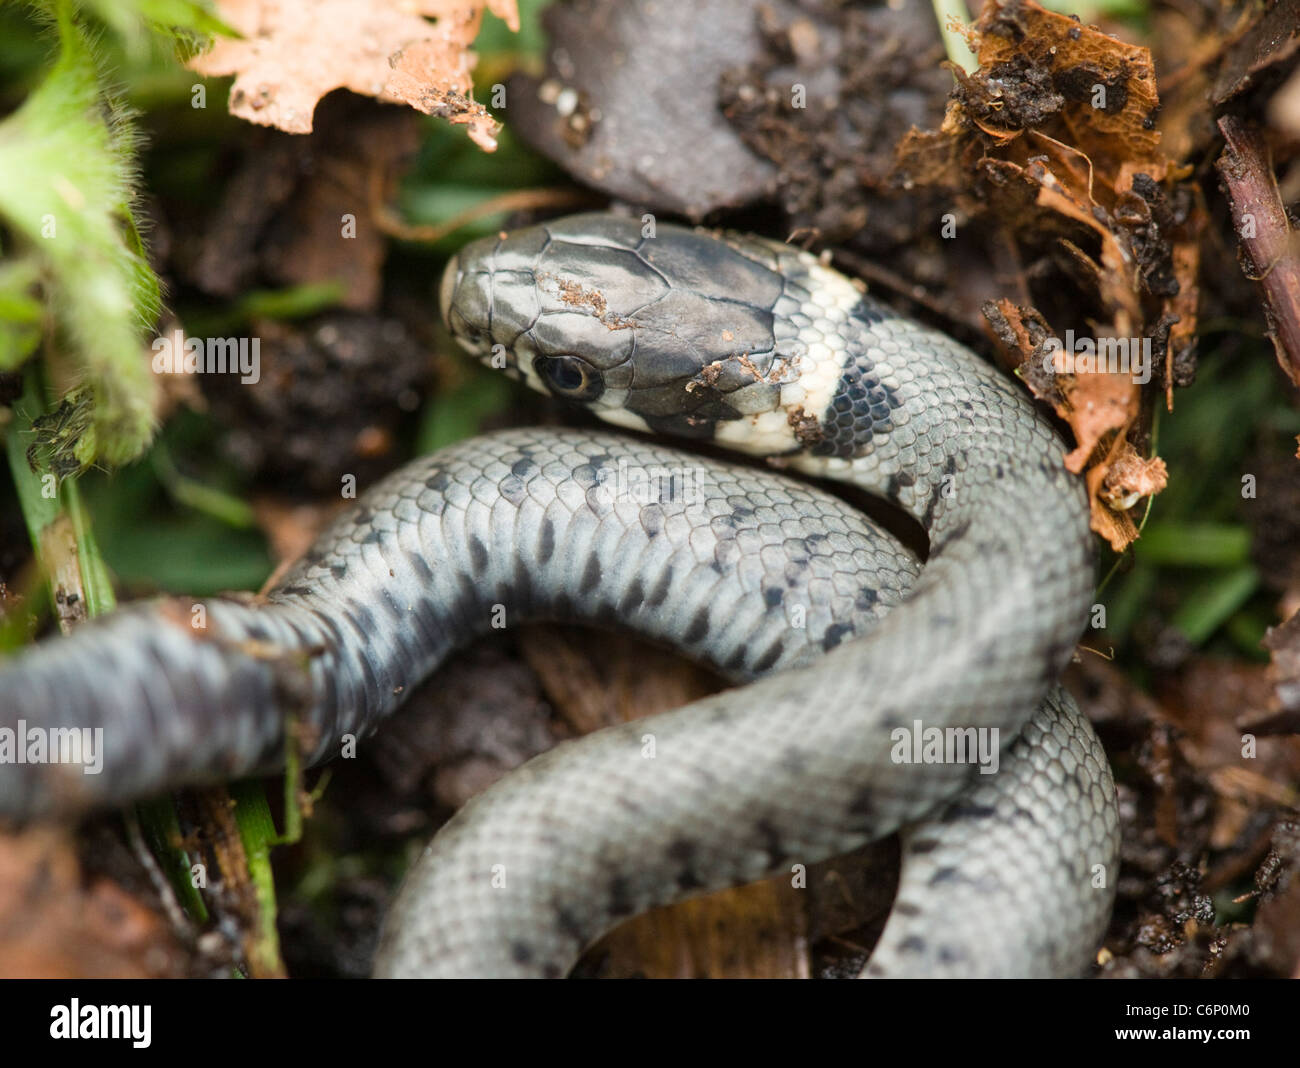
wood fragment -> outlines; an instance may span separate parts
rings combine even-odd
[[[1267,146],[1257,130],[1234,116],[1225,116],[1217,121],[1226,145],[1216,164],[1231,210],[1234,226],[1240,242],[1240,261],[1246,276],[1260,283],[1265,295],[1266,311],[1278,361],[1292,382],[1300,386],[1300,259],[1297,255],[1297,238],[1279,193]]]

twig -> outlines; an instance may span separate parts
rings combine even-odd
[[[954,321],[951,305],[932,295],[924,286],[910,281],[890,269],[843,249],[835,251],[835,259],[849,269],[851,273],[858,275],[925,308],[945,321]]]
[[[589,202],[592,196],[581,191],[561,188],[542,188],[511,191],[485,200],[435,225],[411,225],[402,220],[385,205],[381,203],[374,205],[376,223],[379,229],[390,236],[405,240],[432,244],[485,216],[501,212],[557,209],[578,206]]]
[[[194,930],[177,898],[172,885],[145,841],[137,812],[133,809],[127,809],[122,813],[131,849],[137,860],[145,870],[149,880],[161,904],[175,935],[186,945],[192,945],[195,941]]]
[[[1293,383],[1300,385],[1300,267],[1295,236],[1278,190],[1267,148],[1258,132],[1233,116],[1225,116],[1217,122],[1226,142],[1224,152],[1215,163],[1231,206],[1232,217],[1241,245],[1241,263],[1246,276],[1260,283],[1264,291],[1267,315],[1278,361]]]

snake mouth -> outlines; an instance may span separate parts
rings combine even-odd
[[[459,255],[454,255],[449,261],[445,269],[440,283],[438,300],[440,313],[444,323],[454,335],[455,331],[450,316],[450,311],[453,299],[461,277],[460,259]]]
[[[470,354],[483,360],[493,349],[493,340],[488,323],[481,323],[463,313],[464,309],[457,305],[458,296],[462,299],[467,289],[473,289],[478,275],[467,274],[461,255],[457,254],[448,261],[438,288],[438,305],[444,325],[457,343]]]

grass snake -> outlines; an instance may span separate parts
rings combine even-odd
[[[508,775],[457,812],[416,862],[388,916],[376,963],[377,975],[562,976],[593,939],[623,918],[683,897],[792,870],[901,830],[904,860],[896,902],[865,976],[1069,976],[1086,969],[1110,915],[1118,854],[1118,817],[1109,766],[1091,727],[1056,680],[1083,626],[1093,590],[1085,491],[1062,465],[1064,446],[1025,395],[956,341],[897,314],[806,253],[758,237],[720,235],[596,214],[558,220],[471,243],[448,266],[439,296],[445,320],[461,345],[493,366],[627,429],[704,440],[804,475],[850,483],[885,498],[920,522],[931,545],[925,566],[874,521],[818,487],[745,464],[717,461],[628,435],[584,429],[517,429],[475,438],[414,461],[365,493],[264,598],[164,598],[138,603],[0,663],[0,729],[103,728],[102,769],[92,776],[71,765],[0,763],[0,814],[26,820],[281,768],[290,718],[307,761],[322,762],[370,731],[455,649],[505,621],[572,620],[628,628],[711,665],[740,686],[668,713],[566,742]],[[964,754],[924,747],[931,737],[968,746]]]

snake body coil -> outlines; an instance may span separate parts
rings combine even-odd
[[[464,442],[391,475],[334,525],[263,603],[172,599],[131,607],[0,667],[0,727],[104,727],[104,769],[93,777],[63,765],[0,765],[0,813],[31,817],[279,767],[288,715],[307,727],[311,762],[334,755],[342,737],[370,731],[421,678],[504,609],[508,620],[577,619],[629,627],[709,663],[745,685],[669,713],[560,745],[489,788],[447,823],[410,874],[387,923],[376,971],[394,975],[559,975],[610,924],[651,906],[814,862],[902,828],[905,858],[898,899],[867,975],[1069,975],[1084,969],[1110,913],[1117,849],[1114,789],[1096,736],[1055,681],[1082,626],[1091,595],[1087,501],[1062,466],[1062,445],[1022,394],[951,339],[899,317],[805,254],[771,242],[661,227],[656,237],[611,216],[578,216],[470,245],[448,269],[441,296],[445,318],[464,346],[511,373],[625,426],[700,438],[877,492],[918,519],[931,541],[926,567],[858,513],[818,490],[771,474],[592,431],[517,430]],[[993,741],[998,772],[984,775],[966,759],[913,760],[897,739],[926,729]]]

